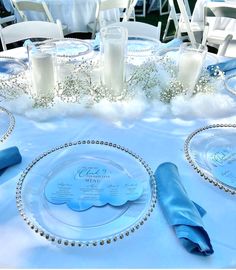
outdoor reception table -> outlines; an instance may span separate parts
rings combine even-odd
[[[88,32],[92,30],[88,28],[88,23],[94,22],[95,18],[95,15],[97,0],[65,0],[67,1],[61,0],[45,0],[46,3],[54,19],[54,20],[59,19],[63,25],[67,25],[67,33],[80,32]],[[103,15],[106,20],[111,22],[115,22],[119,20],[119,11],[114,9],[115,10],[104,11]],[[28,15],[31,20],[45,20],[44,16],[38,13],[30,12]],[[10,4],[10,0],[4,0],[3,2],[6,8],[9,10],[11,6]],[[20,21],[20,18],[18,14],[16,14],[18,20]],[[34,0],[37,1],[41,0]]]
[[[236,236],[235,231],[236,217],[235,196],[223,191],[204,180],[188,163],[184,155],[184,143],[188,135],[198,128],[215,123],[235,123],[236,116],[223,115],[207,118],[198,116],[189,118],[157,116],[156,111],[162,107],[157,107],[147,113],[136,113],[142,108],[136,104],[126,109],[133,117],[123,117],[113,116],[113,112],[108,105],[107,115],[101,116],[82,113],[73,115],[73,109],[68,116],[58,115],[46,120],[35,119],[18,114],[17,110],[21,110],[22,103],[20,107],[16,108],[14,114],[16,124],[8,139],[0,144],[1,149],[17,145],[22,156],[22,162],[10,168],[0,176],[0,230],[1,234],[0,259],[0,266],[4,268],[236,268]],[[165,219],[158,203],[150,217],[141,228],[123,239],[113,243],[94,247],[69,247],[52,243],[34,232],[23,220],[16,207],[15,197],[16,185],[22,172],[33,159],[42,153],[66,142],[89,139],[102,140],[122,145],[130,149],[142,157],[154,172],[160,163],[168,161],[175,163],[178,167],[181,178],[190,198],[204,208],[207,212],[203,219],[204,225],[210,237],[214,250],[214,254],[208,257],[204,257],[190,254],[183,248]],[[26,57],[24,49],[18,48],[0,54],[15,57]],[[207,104],[209,111],[214,109],[212,105]],[[183,106],[182,111],[186,110]],[[33,180],[37,181],[37,177]]]

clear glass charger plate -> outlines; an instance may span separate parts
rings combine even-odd
[[[157,40],[141,37],[129,37],[128,40],[127,46],[127,50],[128,56],[152,56],[153,53],[157,52],[160,46],[161,42]]]
[[[82,56],[84,56],[92,52],[92,48],[90,44],[88,42],[78,39],[69,38],[66,38],[62,39],[54,39],[45,41],[36,45],[40,46],[47,45],[52,43],[56,44],[56,53],[57,57],[68,57],[72,58]]]
[[[27,65],[21,60],[16,58],[10,57],[1,56],[0,59],[0,79],[3,80],[7,80],[13,77],[14,77],[20,73],[25,71],[27,69]]]
[[[6,109],[0,106],[0,142],[2,142],[6,140],[12,132],[15,126],[15,120],[13,115]]]
[[[187,159],[193,168],[206,180],[207,180],[214,185],[225,191],[235,195],[236,193],[236,173],[235,169],[236,161],[236,124],[215,124],[198,129],[188,136],[185,143],[185,155]]]
[[[18,210],[31,229],[43,236],[47,239],[56,243],[72,246],[95,246],[113,242],[122,239],[135,231],[145,222],[152,212],[156,202],[156,188],[155,179],[151,170],[147,163],[139,156],[128,149],[112,143],[101,141],[89,140],[70,143],[54,148],[44,153],[33,161],[24,171],[17,185],[16,198]],[[117,194],[114,190],[120,181],[125,181],[122,179],[126,179],[126,183],[136,184],[142,187],[142,193],[137,199],[124,201],[121,205],[110,204],[110,200],[114,199]],[[104,181],[109,181],[109,187],[113,188],[111,195],[108,199],[109,203],[104,203],[100,206],[95,202],[94,197],[104,195],[103,187]],[[59,203],[52,202],[48,192],[49,186],[54,197],[64,199]],[[73,188],[78,184],[88,183],[85,186]],[[60,192],[56,189],[60,188]],[[71,195],[74,191],[75,195]]]

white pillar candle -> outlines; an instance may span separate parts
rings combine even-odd
[[[121,42],[117,42],[116,38],[105,41],[104,46],[104,83],[107,87],[111,89],[112,93],[116,96],[120,94],[123,89],[124,85],[125,73],[125,53],[124,44]]]
[[[32,78],[33,88],[37,96],[41,96],[45,97],[52,96],[54,95],[54,91],[56,84],[56,80],[53,55],[39,51],[35,51],[37,52],[31,53],[31,60]]]
[[[191,95],[198,80],[200,75],[203,63],[203,60],[202,53],[187,51],[183,52],[180,56],[179,63],[179,67],[178,80],[183,84],[184,88],[189,90],[189,94]]]

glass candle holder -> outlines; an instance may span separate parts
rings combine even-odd
[[[183,85],[184,89],[186,89],[189,96],[192,96],[196,83],[197,83],[200,76],[202,70],[203,64],[207,51],[207,47],[201,44],[196,44],[192,45],[191,43],[183,43],[180,47],[180,51],[178,69],[178,79]]]
[[[128,32],[126,28],[117,26],[108,26],[101,29],[100,33],[101,39],[101,80],[102,84],[108,88],[113,96],[119,96],[124,88],[125,76],[126,70],[125,65],[125,61],[127,48]]]
[[[36,46],[28,46],[28,53],[30,68],[32,87],[32,94],[40,98],[43,97],[47,98],[54,97],[55,92],[57,85],[57,71],[56,50],[56,46],[53,42],[49,44],[45,44]]]

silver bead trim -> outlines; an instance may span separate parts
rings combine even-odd
[[[215,179],[211,177],[202,171],[200,167],[197,164],[191,157],[189,151],[189,145],[192,138],[197,134],[203,131],[214,128],[236,128],[236,124],[212,124],[214,125],[209,125],[198,129],[189,135],[186,140],[184,146],[184,150],[185,156],[187,160],[196,172],[202,177],[210,183],[222,190],[233,195],[236,195],[236,191],[233,189],[219,182]]]
[[[91,44],[85,41],[80,39],[70,38],[64,38],[62,39],[50,39],[40,42],[33,43],[37,46],[44,45],[45,45],[58,42],[68,41],[75,42],[79,44],[83,45],[87,47],[87,50],[83,52],[79,52],[75,55],[61,54],[57,54],[57,57],[73,58],[77,58],[77,57],[85,55],[93,51]]]
[[[157,199],[157,195],[156,188],[157,190],[156,180],[151,169],[147,163],[139,156],[133,152],[128,149],[116,144],[110,142],[94,140],[81,141],[66,143],[65,144],[47,151],[43,153],[38,157],[33,160],[23,172],[17,184],[16,195],[17,208],[20,214],[30,228],[41,236],[50,241],[58,244],[62,244],[66,246],[79,247],[91,247],[102,246],[105,244],[109,244],[130,235],[130,233],[133,233],[143,225],[147,220],[156,205]],[[150,206],[144,214],[142,218],[140,219],[134,224],[129,228],[123,231],[116,235],[111,236],[105,239],[100,240],[92,240],[88,242],[71,240],[72,239],[63,239],[46,232],[41,228],[40,228],[30,220],[27,217],[24,211],[24,207],[22,201],[22,196],[21,192],[23,185],[25,179],[27,175],[37,162],[41,160],[44,157],[58,150],[72,146],[80,145],[83,144],[97,144],[104,145],[118,149],[127,153],[134,157],[141,165],[143,165],[150,178],[150,184],[152,189],[151,196]]]
[[[9,119],[9,126],[5,134],[1,137],[0,138],[0,142],[2,142],[6,140],[12,132],[15,126],[15,119],[13,115],[6,109],[0,106],[0,110],[3,112],[4,112],[8,115]]]

